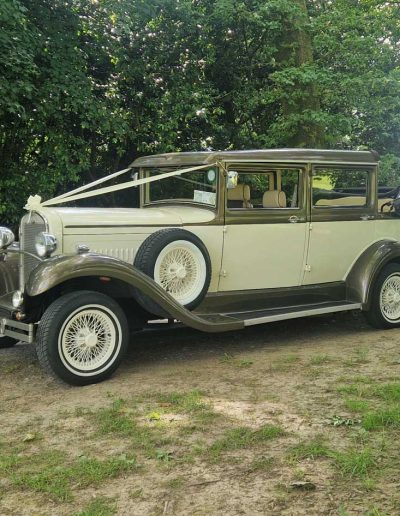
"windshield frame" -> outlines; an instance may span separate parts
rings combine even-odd
[[[175,205],[184,206],[195,206],[201,208],[218,212],[221,201],[220,196],[221,172],[220,167],[216,164],[210,164],[210,168],[216,168],[216,176],[215,191],[216,197],[214,205],[200,202],[191,199],[175,198],[164,199],[145,202],[152,183],[140,185],[140,208],[149,208],[155,206]],[[179,168],[187,168],[187,166],[176,167],[170,166],[148,167],[150,166],[143,167],[139,167],[136,169],[140,178],[151,177],[146,175],[146,170],[153,170],[157,167],[161,174],[171,171],[171,169],[175,170],[179,170]],[[186,175],[185,171],[181,176],[175,176],[174,179],[178,179]],[[195,162],[194,164],[189,166],[196,166]],[[162,182],[164,179],[160,179]]]

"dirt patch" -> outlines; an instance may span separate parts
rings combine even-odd
[[[102,384],[80,388],[72,388],[49,379],[39,368],[33,348],[23,344],[0,352],[0,511],[1,515],[48,514],[77,514],[95,500],[104,500],[109,514],[133,515],[278,514],[290,515],[313,514],[400,514],[400,499],[397,479],[399,450],[397,426],[366,434],[357,422],[363,415],[354,413],[339,386],[398,382],[400,368],[399,330],[379,331],[370,329],[361,317],[350,313],[331,317],[306,319],[255,327],[233,334],[209,335],[183,328],[143,333],[134,338],[126,361],[113,378]],[[345,473],[341,453],[349,453],[372,449],[374,467],[368,467],[366,476]],[[294,457],[290,451],[301,443],[310,443],[317,436],[324,440],[330,453]],[[67,490],[64,496],[40,483],[49,470],[50,484],[63,466],[65,474],[60,481]],[[86,459],[97,460],[98,475],[82,469]],[[296,481],[306,481],[316,486],[310,491],[290,486]],[[34,470],[43,476],[31,483]],[[104,460],[115,461],[119,469],[113,464],[107,469]],[[27,435],[35,435],[32,440],[24,441]],[[347,419],[351,423],[333,426]]]

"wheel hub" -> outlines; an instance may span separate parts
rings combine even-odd
[[[182,265],[178,264],[175,264],[171,265],[168,271],[170,275],[174,276],[179,279],[183,279],[186,277],[187,273],[186,268]]]
[[[90,348],[94,348],[97,345],[98,341],[97,335],[93,333],[91,333],[85,337],[85,342],[86,346]]]

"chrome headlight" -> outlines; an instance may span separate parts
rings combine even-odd
[[[12,297],[12,304],[14,308],[18,308],[21,307],[24,301],[24,297],[22,292],[18,290],[16,291],[15,291]]]
[[[5,227],[0,227],[0,249],[4,249],[6,248],[14,242],[14,237],[15,239],[13,232],[9,229]]]
[[[56,237],[48,233],[43,232],[36,236],[35,246],[36,250],[39,257],[47,257],[51,255],[55,251],[57,247],[57,241]]]

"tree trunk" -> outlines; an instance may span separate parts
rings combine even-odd
[[[286,142],[287,146],[304,147],[321,147],[323,139],[323,128],[309,115],[320,110],[320,105],[318,91],[315,83],[296,79],[282,100],[282,110],[284,118],[291,123],[292,131]],[[298,16],[287,30],[280,49],[279,58],[283,66],[300,68],[313,64],[313,56],[312,39],[307,29],[308,15],[306,0],[292,0],[298,8]]]

